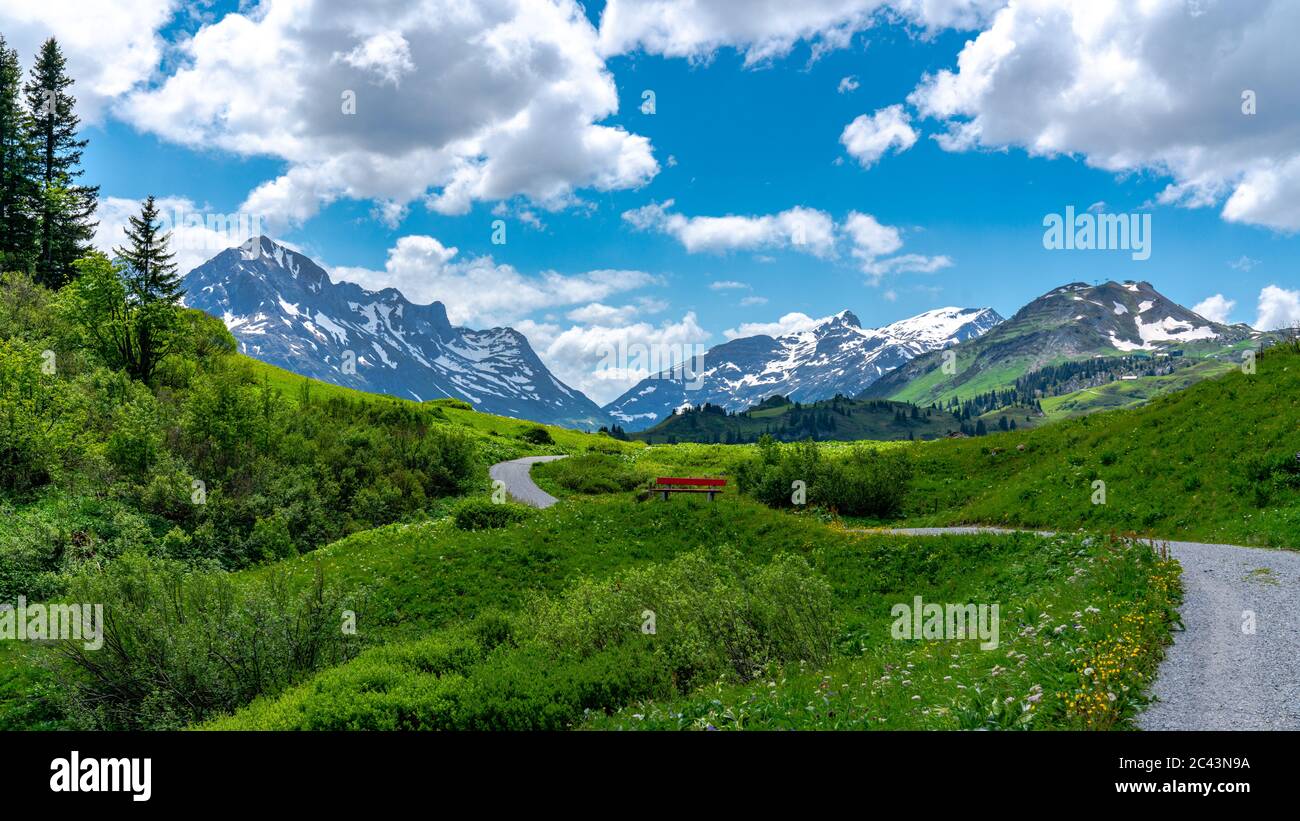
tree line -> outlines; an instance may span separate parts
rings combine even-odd
[[[180,278],[152,195],[143,204],[140,214],[129,219],[124,246],[113,248],[113,259],[92,249],[99,187],[83,184],[81,161],[89,141],[80,136],[73,77],[68,74],[65,56],[54,37],[44,42],[24,83],[20,57],[0,33],[0,271],[21,274],[53,292],[72,286],[65,299],[78,323],[87,330],[87,342],[111,365],[147,382],[174,343],[179,324]]]

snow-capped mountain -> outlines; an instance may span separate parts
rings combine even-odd
[[[185,276],[186,304],[222,318],[245,354],[290,371],[340,385],[422,401],[445,397],[464,399],[485,412],[587,429],[608,423],[608,417],[588,397],[557,380],[541,362],[523,335],[508,327],[476,330],[451,325],[443,304],[414,305],[394,288],[373,292],[349,282],[332,282],[327,273],[310,259],[265,237],[255,237],[237,248],[227,249]]]
[[[897,398],[924,403],[972,394],[975,390],[964,386],[975,384],[983,390],[1010,385],[1019,376],[1061,361],[1140,354],[1167,354],[1191,358],[1232,356],[1233,346],[1261,335],[1245,325],[1227,325],[1209,320],[1160,294],[1149,282],[1110,282],[1093,285],[1077,282],[1058,287],[1031,301],[990,333],[958,346],[958,372],[948,378],[917,381],[942,365],[938,355],[919,356],[875,383],[867,391],[868,396]]]
[[[604,408],[626,430],[641,430],[651,426],[683,405],[709,403],[739,412],[777,393],[805,403],[842,394],[851,396],[859,393],[882,376],[918,355],[982,335],[1002,320],[993,309],[947,308],[933,310],[877,329],[862,328],[858,318],[847,309],[805,330],[777,337],[762,335],[734,339],[705,351],[701,360],[646,378]]]

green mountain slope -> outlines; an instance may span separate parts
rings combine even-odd
[[[883,377],[863,394],[924,405],[970,399],[980,394],[1013,388],[1017,380],[1047,367],[1101,357],[1118,358],[1132,356],[1238,363],[1241,350],[1258,346],[1267,336],[1242,325],[1230,326],[1212,322],[1167,299],[1146,282],[1108,282],[1094,287],[1078,282],[1054,290],[1030,302],[1008,320],[982,336],[956,345],[948,351],[933,352],[916,358]],[[1148,383],[1151,395],[1186,385],[1191,381],[1166,380]],[[1198,370],[1186,375],[1201,378],[1222,372],[1222,368]],[[1074,408],[1084,410],[1088,403],[1079,401]],[[1097,407],[1112,406],[1103,400]]]

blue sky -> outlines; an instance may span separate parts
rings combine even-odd
[[[651,15],[589,2],[585,19],[563,16],[567,0],[528,0],[561,9],[560,16],[512,24],[514,60],[522,41],[538,50],[507,67],[520,81],[473,87],[481,54],[465,52],[466,84],[434,87],[461,65],[425,66],[475,32],[376,17],[333,2],[213,3],[200,15],[176,13],[161,1],[130,0],[144,34],[128,51],[96,55],[68,15],[0,21],[26,63],[41,28],[65,41],[88,123],[87,178],[102,188],[107,239],[132,201],[152,193],[201,213],[257,212],[272,234],[367,287],[394,284],[415,300],[443,299],[455,321],[519,326],[559,376],[605,400],[625,381],[591,376],[596,344],[616,338],[715,343],[748,327],[787,327],[849,308],[867,325],[880,325],[939,306],[993,307],[1006,316],[1037,295],[1071,280],[1140,279],[1190,307],[1218,294],[1217,318],[1241,322],[1279,321],[1299,315],[1300,187],[1293,56],[1249,59],[1297,19],[1293,8],[1271,3],[1235,16],[1241,55],[1181,64],[1151,44],[1165,37],[1190,44],[1224,27],[1228,6],[1168,2],[1136,19],[1082,18],[1065,3],[1032,2],[1034,17],[996,16],[997,0],[944,4],[866,0],[813,0],[786,15],[783,4],[661,0]],[[1095,205],[1106,212],[1152,214],[1151,258],[1137,262],[1126,251],[1048,251],[1042,245],[1044,215]],[[855,157],[841,140],[847,125],[895,107],[912,138]],[[780,217],[794,208],[828,230],[824,244],[794,245]],[[358,116],[335,127],[335,88],[320,77],[335,71],[358,89]],[[448,122],[484,108],[471,150],[451,149]],[[867,251],[849,228],[852,214],[867,215],[887,236]],[[278,84],[264,43],[318,55],[286,64]],[[614,147],[575,151],[564,130]],[[639,228],[626,214],[658,204],[661,214]],[[1241,89],[1259,91],[1259,113],[1241,113]],[[754,218],[743,226],[693,222],[729,215]],[[535,121],[518,130],[503,126],[522,109]],[[496,219],[506,222],[506,244],[491,243]],[[953,140],[958,126],[977,123],[974,139]],[[644,90],[655,92],[655,113],[640,111]],[[1078,31],[1113,26],[1112,40]],[[199,246],[185,256],[192,261],[220,250]],[[582,90],[577,102],[561,99],[568,83]],[[133,81],[104,79],[133,65]],[[592,271],[637,272],[602,279]],[[484,297],[496,281],[505,296]],[[118,21],[90,21],[110,32]],[[608,84],[617,100],[599,102]]]

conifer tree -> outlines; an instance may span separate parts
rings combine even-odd
[[[169,250],[170,233],[163,233],[154,195],[149,195],[143,204],[140,214],[130,216],[125,231],[128,241],[127,246],[114,248],[114,254],[128,266],[128,286],[142,304],[157,303],[178,304],[183,294],[180,277],[174,262],[174,253]]]
[[[0,34],[0,271],[15,270],[30,272],[35,262],[37,243],[36,211],[39,200],[39,190],[35,181],[35,156],[29,136],[30,126],[21,98],[22,72],[17,52],[8,48],[4,38]]]
[[[52,38],[43,43],[24,89],[29,119],[29,138],[35,149],[36,181],[40,185],[38,208],[38,254],[35,264],[36,279],[51,288],[61,287],[76,274],[72,264],[87,252],[97,224],[93,219],[99,187],[79,185],[77,181],[83,173],[79,163],[88,140],[78,138],[79,117],[75,113],[75,98],[68,92],[74,81],[66,72],[66,61],[56,40]]]

